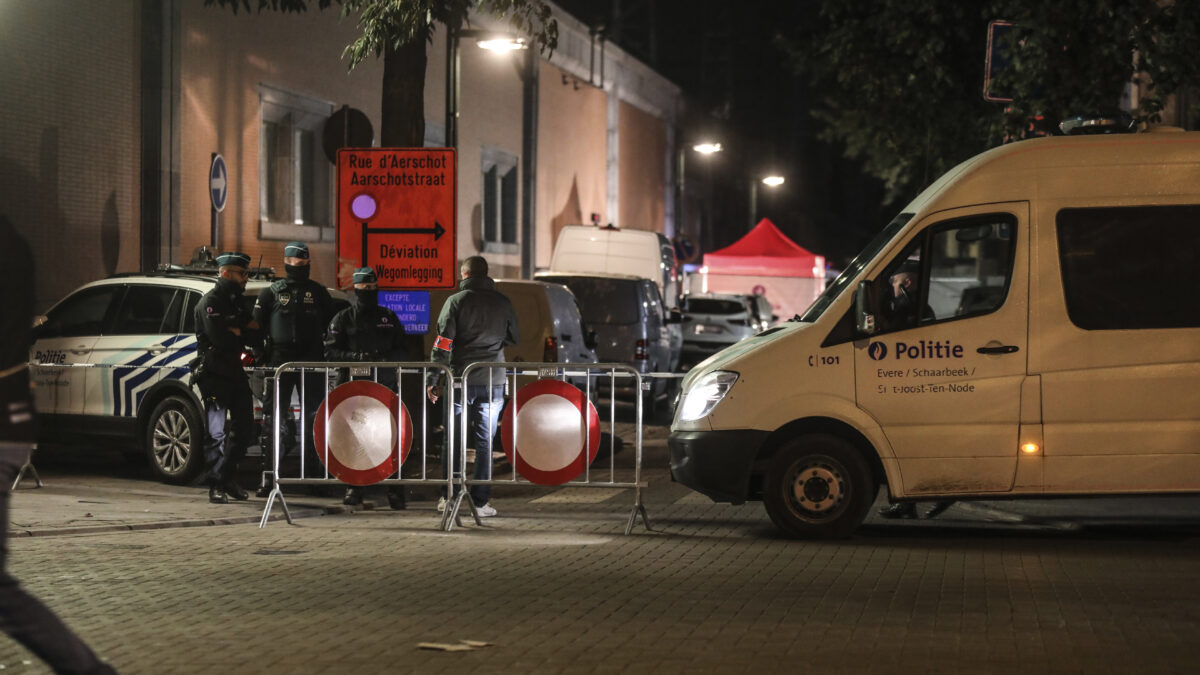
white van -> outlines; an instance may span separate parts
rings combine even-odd
[[[577,225],[563,227],[553,249],[549,271],[563,273],[605,274],[629,275],[653,280],[657,285],[664,304],[668,309],[677,307],[679,296],[679,271],[672,244],[662,233],[648,231]]]
[[[719,502],[762,500],[776,526],[794,536],[845,536],[859,526],[884,482],[895,500],[910,500],[1200,492],[1200,286],[1200,133],[1163,130],[1133,135],[1041,138],[994,148],[961,164],[932,184],[896,217],[802,316],[730,347],[690,371],[669,439],[672,477]],[[894,311],[894,272],[913,272],[908,311]]]
[[[597,359],[595,349],[596,334],[583,324],[578,301],[568,288],[561,285],[536,281],[496,279],[496,289],[510,299],[517,315],[520,343],[504,348],[506,361],[523,362],[596,363]],[[437,329],[436,323],[446,299],[458,290],[431,290],[430,308],[431,328],[425,336],[423,353],[427,355],[431,352]]]

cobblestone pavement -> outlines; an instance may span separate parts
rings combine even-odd
[[[633,494],[578,490],[496,493],[497,518],[442,534],[432,502],[415,502],[408,511],[371,510],[271,523],[262,530],[251,524],[12,538],[11,571],[77,629],[107,660],[128,673],[637,672],[665,673],[779,671],[831,673],[1086,672],[1193,672],[1200,653],[1200,520],[1183,518],[1141,522],[1098,516],[1091,527],[1072,527],[1060,504],[1058,514],[1023,515],[1003,504],[958,504],[937,520],[886,522],[872,518],[852,540],[801,543],[778,538],[760,505],[716,505],[667,481],[661,467],[648,471],[647,507],[655,531],[622,536]],[[42,673],[43,667],[10,641],[0,637],[0,661],[5,673]],[[492,645],[461,653],[418,649],[421,642],[457,643],[465,639]]]

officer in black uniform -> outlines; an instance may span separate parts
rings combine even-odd
[[[248,279],[249,255],[239,252],[227,252],[216,257],[221,275],[213,289],[204,295],[194,310],[197,330],[198,357],[192,363],[194,381],[200,389],[206,408],[208,435],[205,453],[210,502],[225,504],[231,498],[238,500],[248,499],[247,493],[236,481],[237,464],[243,459],[254,434],[253,404],[249,381],[241,361],[242,349],[256,346],[259,338],[258,325],[243,308],[242,297]]]
[[[285,278],[278,280],[258,295],[254,310],[254,319],[262,326],[266,337],[261,362],[268,367],[275,367],[291,361],[322,361],[324,334],[333,313],[333,302],[326,288],[310,278],[310,254],[308,246],[302,241],[288,242],[284,250]],[[319,470],[312,440],[312,430],[317,410],[325,395],[323,371],[307,371],[304,380],[304,430],[312,476]],[[284,412],[282,442],[284,454],[297,444],[295,424],[288,407],[294,392],[300,388],[300,372],[285,373],[280,379],[281,408]],[[269,379],[263,395],[264,424],[263,455],[263,471],[271,471],[272,425],[274,386]],[[269,486],[264,485],[259,488],[259,497],[269,494]]]
[[[401,362],[411,360],[407,348],[403,325],[392,309],[378,305],[378,286],[376,272],[371,267],[362,267],[353,272],[354,296],[351,306],[338,312],[331,321],[325,342],[325,355],[328,361],[348,361],[371,362],[380,361]],[[392,509],[404,509],[406,505],[402,486],[390,486],[386,495]],[[396,370],[388,368],[379,368],[376,374],[379,383],[395,390],[397,383]],[[348,505],[360,505],[363,500],[363,489],[349,485],[343,502]],[[421,395],[419,384],[411,388]],[[366,379],[363,375],[350,379]]]

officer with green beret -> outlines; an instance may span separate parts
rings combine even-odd
[[[323,361],[324,334],[333,313],[333,301],[327,289],[319,283],[310,279],[310,252],[307,244],[293,240],[284,247],[285,278],[277,280],[259,294],[253,310],[254,318],[263,328],[266,337],[260,365],[275,367],[291,361]],[[309,460],[317,458],[311,436],[317,410],[325,395],[323,372],[307,371],[304,377],[304,430]],[[279,390],[282,401],[291,402],[294,392],[300,391],[300,372],[292,371],[280,376]],[[273,433],[274,385],[269,381],[263,396],[264,434]],[[283,449],[285,454],[298,444],[294,418],[289,410],[283,416]],[[272,471],[270,453],[263,452],[263,472]],[[259,491],[259,496],[269,495],[269,486],[263,485]],[[263,448],[274,447],[265,438]],[[307,462],[316,471],[320,464]]]
[[[338,312],[330,323],[325,342],[326,360],[369,362],[375,361],[402,362],[411,360],[406,343],[404,327],[393,310],[378,304],[378,286],[376,272],[370,267],[362,267],[353,272],[354,295],[351,306]],[[403,488],[392,485],[387,492],[388,504],[394,509],[403,509],[406,505]],[[375,375],[379,383],[394,389],[398,386],[395,369],[381,368]],[[343,502],[348,505],[360,505],[363,500],[363,490],[349,485]],[[418,401],[422,390],[418,381],[409,389],[415,392]]]
[[[254,441],[253,402],[248,378],[240,359],[245,347],[255,347],[259,339],[259,326],[243,308],[242,298],[248,278],[249,255],[239,252],[227,252],[217,256],[220,276],[213,289],[205,294],[195,308],[198,356],[192,363],[193,381],[200,389],[206,409],[208,436],[205,448],[206,473],[210,503],[228,503],[229,499],[246,500],[249,494],[235,481],[238,464],[245,456],[247,447]]]

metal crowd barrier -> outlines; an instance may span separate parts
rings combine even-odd
[[[396,373],[396,384],[393,390],[403,402],[405,392],[404,375],[420,374],[419,392],[420,411],[408,410],[410,420],[419,414],[421,434],[415,421],[411,449],[406,460],[398,443],[396,448],[397,472],[373,485],[439,485],[445,489],[445,494],[451,494],[454,481],[453,461],[454,453],[453,395],[448,393],[445,398],[443,428],[443,461],[452,465],[442,473],[435,474],[431,471],[429,447],[432,439],[429,410],[432,405],[426,397],[425,383],[431,372],[439,372],[447,383],[454,381],[450,369],[442,364],[430,362],[379,362],[288,362],[274,369],[273,381],[267,385],[273,387],[272,406],[272,471],[270,476],[264,476],[264,483],[272,486],[258,527],[265,528],[276,500],[280,503],[289,524],[293,521],[281,488],[285,485],[342,485],[342,481],[329,473],[329,439],[319,448],[315,448],[322,465],[316,475],[309,477],[308,466],[307,402],[310,374],[319,374],[323,388],[321,400],[326,401],[332,389],[331,380],[344,374],[346,381],[365,378],[378,382],[381,372],[390,371]],[[294,476],[283,473],[281,427],[281,375],[297,373],[300,417],[297,423],[299,474]],[[419,475],[405,477],[406,467],[410,467],[418,461]],[[324,427],[328,432],[330,410],[328,404],[324,408]],[[397,418],[397,438],[401,436],[400,422]]]
[[[607,467],[594,467],[586,459],[591,453],[590,437],[585,428],[584,466],[582,475],[560,485],[541,486],[519,475],[517,471],[519,452],[517,445],[520,406],[518,402],[518,377],[535,377],[539,380],[554,379],[572,384],[583,392],[585,399],[600,409],[596,386],[602,378],[608,381],[609,391],[616,391],[616,380],[631,378],[635,386],[634,391],[642,391],[642,374],[626,364],[505,363],[487,362],[468,365],[459,379],[459,385],[465,387],[477,371],[486,370],[488,386],[498,386],[502,383],[507,393],[506,399],[513,408],[512,448],[505,449],[512,454],[511,468],[506,478],[498,478],[493,470],[491,479],[475,479],[467,473],[468,413],[465,409],[458,419],[460,440],[455,481],[457,493],[446,509],[444,519],[445,530],[450,531],[456,523],[461,524],[459,516],[462,503],[466,502],[476,523],[482,525],[476,504],[470,495],[470,488],[474,485],[569,488],[620,488],[634,490],[634,502],[625,529],[626,535],[630,534],[639,514],[647,531],[651,528],[642,498],[642,491],[647,485],[642,479],[642,396],[636,397],[635,434],[635,456],[632,480],[618,480],[615,462],[615,448],[616,396],[609,396],[607,419],[610,431],[610,444]],[[499,411],[494,411],[488,424],[489,448],[495,448],[496,417]],[[467,398],[465,390],[458,400],[465,404]]]

